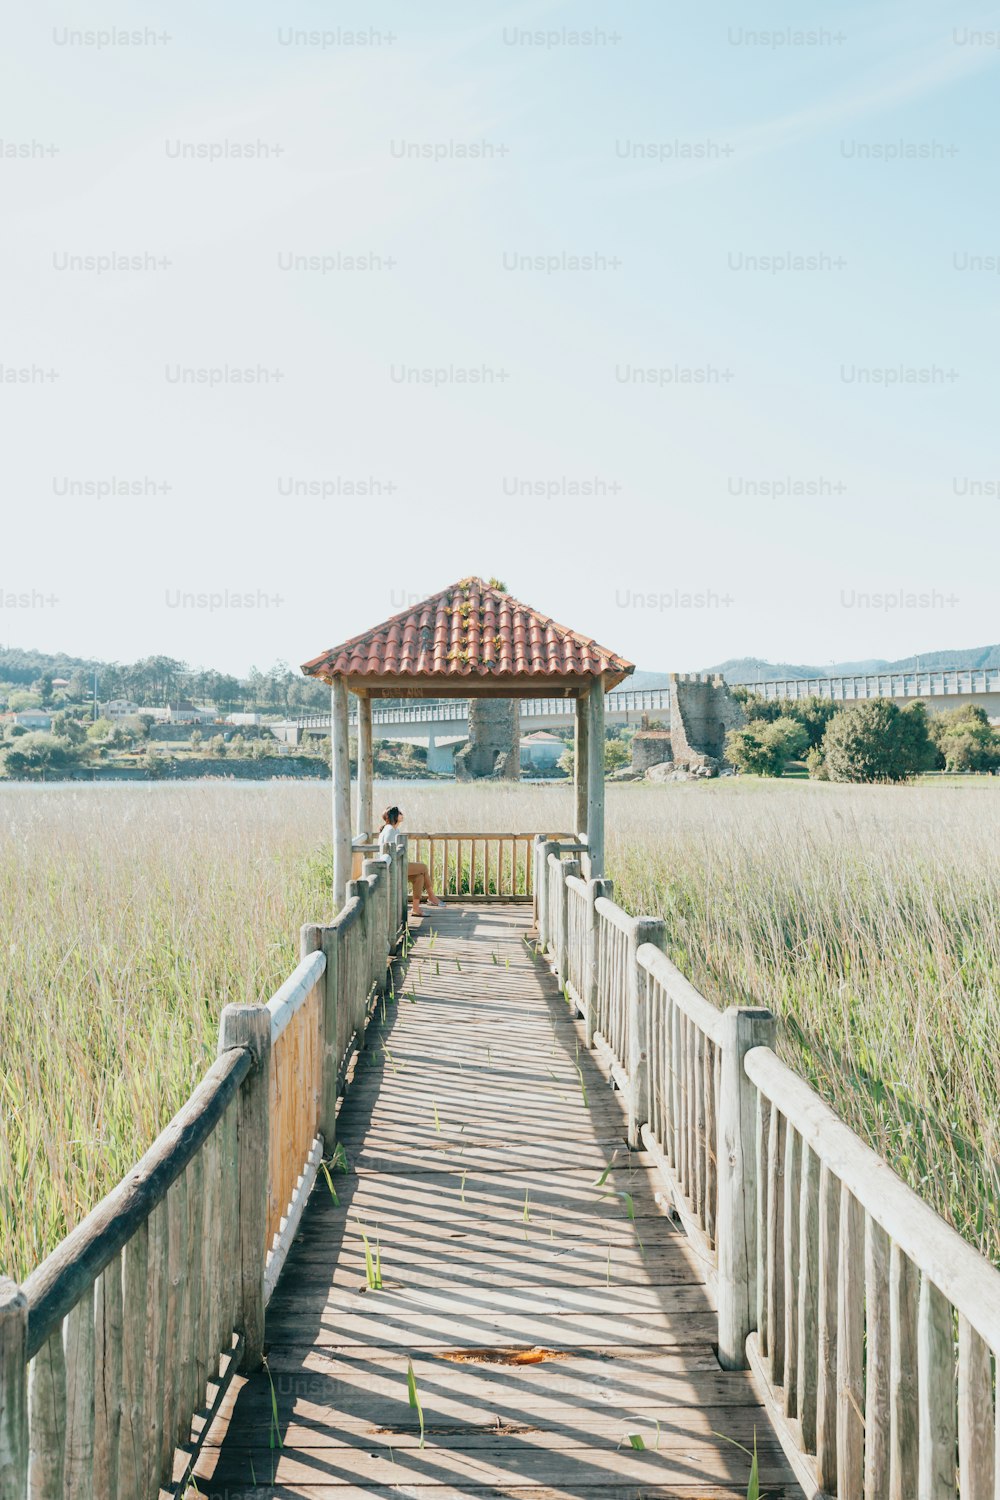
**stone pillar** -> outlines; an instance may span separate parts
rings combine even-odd
[[[469,741],[454,757],[457,780],[492,779],[517,781],[520,777],[519,701],[515,699],[490,699],[473,697],[469,702]]]

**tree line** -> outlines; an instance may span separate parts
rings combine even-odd
[[[763,698],[739,686],[733,690],[746,712],[747,725],[730,731],[726,739],[726,756],[739,771],[766,776],[781,776],[790,763],[804,763],[813,778],[843,782],[900,782],[926,771],[942,770],[954,773],[996,773],[1000,768],[1000,733],[990,722],[985,710],[977,705],[965,705],[938,715],[929,715],[923,702],[917,700],[902,708],[890,699],[870,699],[847,705],[816,697],[785,701]]]

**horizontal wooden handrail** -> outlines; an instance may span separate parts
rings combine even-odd
[[[640,919],[631,915],[626,912],[612,900],[606,897],[599,897],[595,904],[595,909],[599,916],[603,917],[616,928],[627,935],[631,935],[635,930]]]
[[[499,839],[524,841],[542,837],[549,839],[576,837],[575,835],[563,834],[558,835],[550,834],[540,835],[532,830],[523,830],[519,832],[504,831],[453,831],[449,830],[427,831],[414,831],[406,830],[405,835],[408,839],[433,840],[494,840]]]
[[[768,1048],[757,1047],[747,1052],[744,1063],[747,1076],[876,1222],[988,1344],[995,1354],[1000,1354],[1000,1273],[910,1189],[881,1157],[862,1142],[821,1098]]]
[[[652,944],[641,944],[637,951],[637,962],[655,981],[661,985],[681,1011],[716,1045],[721,1045],[723,1032],[723,1014],[699,993],[661,949]]]
[[[343,934],[357,923],[362,914],[363,908],[361,897],[351,895],[329,925],[333,929]]]
[[[326,956],[320,949],[303,958],[290,976],[286,979],[267,1004],[271,1017],[271,1034],[272,1044],[277,1040],[306,1000],[316,984],[322,977],[326,968]]]
[[[23,1287],[28,1300],[28,1359],[34,1356],[112,1260],[154,1210],[218,1124],[252,1066],[252,1053],[246,1048],[232,1048],[217,1059],[187,1101],[124,1180],[108,1194],[26,1280]]]

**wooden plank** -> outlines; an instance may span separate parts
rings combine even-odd
[[[890,1500],[910,1500],[917,1493],[918,1471],[919,1416],[917,1371],[918,1363],[917,1333],[919,1288],[919,1276],[912,1262],[894,1243],[890,1250]]]
[[[350,1479],[373,1486],[392,1486],[396,1493],[407,1490],[415,1475],[434,1476],[435,1484],[450,1483],[474,1494],[517,1479],[528,1485],[595,1485],[626,1482],[647,1490],[653,1486],[672,1494],[671,1486],[697,1475],[711,1483],[746,1483],[750,1463],[737,1447],[716,1442],[695,1447],[690,1457],[668,1450],[636,1452],[609,1439],[565,1452],[532,1445],[521,1435],[509,1440],[497,1437],[494,1448],[474,1451],[446,1446],[444,1438],[434,1440],[432,1463],[422,1450],[395,1449],[384,1454],[364,1449],[353,1449],[350,1458]],[[210,1454],[195,1468],[196,1477],[211,1479],[211,1486],[252,1483],[262,1477],[276,1485],[315,1484],[318,1468],[325,1464],[337,1473],[328,1449],[272,1449],[265,1439],[257,1448],[221,1450],[216,1464]],[[763,1486],[789,1481],[791,1473],[783,1454],[774,1457],[768,1452],[760,1463],[760,1479]]]
[[[994,1485],[998,1477],[996,1470],[995,1429],[990,1351],[965,1318],[959,1318],[958,1393],[958,1437],[962,1500],[996,1500]]]
[[[385,1289],[360,1295],[357,1290],[331,1284],[322,1274],[309,1279],[300,1274],[286,1287],[279,1289],[269,1306],[272,1324],[290,1312],[324,1314],[339,1310],[351,1314],[359,1312],[384,1319],[433,1314],[462,1321],[509,1314],[536,1315],[558,1327],[557,1319],[615,1316],[642,1317],[648,1313],[676,1315],[710,1311],[704,1285],[689,1283],[671,1286],[630,1286],[622,1290],[606,1287],[552,1288],[521,1285],[513,1289],[501,1289],[488,1284],[476,1289],[466,1287],[453,1290],[411,1287],[386,1279]]]
[[[94,1486],[96,1495],[118,1496],[120,1430],[123,1394],[122,1256],[115,1256],[99,1277],[95,1286],[95,1395]]]
[[[785,1351],[784,1408],[786,1417],[797,1417],[799,1413],[797,1389],[799,1352],[798,1345],[798,1300],[800,1275],[799,1254],[800,1204],[800,1139],[790,1125],[786,1131],[786,1145],[783,1218],[784,1300],[783,1314]]]
[[[954,1314],[951,1305],[926,1275],[921,1274],[918,1314],[918,1391],[919,1413],[918,1470],[918,1500],[952,1500],[956,1492],[956,1470],[955,1461],[957,1429],[954,1348]]]
[[[865,1391],[864,1488],[865,1500],[888,1500],[890,1480],[890,1399],[891,1369],[889,1287],[890,1242],[885,1232],[866,1214],[865,1219]]]
[[[66,1428],[66,1367],[62,1331],[58,1327],[31,1361],[29,1380],[30,1448],[28,1493],[31,1500],[62,1500],[64,1489]]]
[[[772,1384],[782,1386],[784,1382],[785,1359],[784,1336],[784,1245],[783,1224],[784,1202],[784,1153],[786,1128],[784,1118],[777,1109],[772,1109],[769,1125],[767,1207],[766,1231],[768,1244],[767,1255],[768,1280],[767,1303],[768,1350]]]
[[[769,1262],[770,1238],[768,1229],[771,1183],[769,1165],[771,1104],[758,1090],[756,1102],[756,1143],[758,1180],[761,1197],[759,1222],[762,1230],[757,1236],[757,1273],[756,1324],[759,1350],[762,1358],[770,1359],[769,1290],[770,1274]]]
[[[65,1329],[66,1384],[64,1500],[94,1500],[95,1344],[95,1307],[94,1288],[90,1287],[67,1317]]]
[[[864,1215],[862,1207],[846,1186],[841,1186],[838,1262],[837,1339],[837,1410],[838,1500],[863,1500],[864,1484],[864,1375],[863,1352],[864,1330]]]
[[[368,1482],[357,1484],[322,1481],[285,1484],[264,1489],[248,1489],[244,1482],[233,1486],[214,1482],[199,1490],[199,1500],[275,1500],[369,1500],[378,1491]],[[433,1479],[423,1484],[408,1479],[405,1487],[391,1488],[385,1492],[410,1497],[426,1496],[428,1500],[467,1500],[468,1495],[481,1493],[497,1500],[565,1500],[566,1490],[563,1486],[529,1485],[518,1483],[491,1484],[481,1492],[463,1480],[459,1488]],[[743,1481],[733,1486],[695,1480],[690,1482],[672,1482],[668,1493],[672,1500],[745,1500],[747,1490]],[[638,1492],[634,1482],[617,1486],[602,1479],[595,1484],[579,1484],[574,1493],[583,1500],[637,1500],[637,1495],[650,1496],[657,1493],[647,1487]],[[801,1500],[801,1490],[798,1484],[769,1486],[766,1500]]]
[[[814,1152],[803,1141],[800,1159],[799,1235],[798,1326],[798,1353],[797,1386],[798,1414],[804,1450],[812,1455],[816,1453],[817,1409],[817,1385],[819,1350],[819,1162]]]
[[[192,1324],[192,1271],[189,1190],[192,1172],[191,1167],[175,1184],[173,1201],[168,1200],[169,1237],[168,1264],[171,1282],[175,1284],[176,1321],[168,1348],[172,1351],[169,1366],[174,1392],[169,1404],[172,1418],[172,1436],[165,1440],[171,1450],[188,1439],[193,1408],[192,1401],[195,1380],[193,1346],[190,1332]]]
[[[649,1345],[671,1349],[711,1345],[716,1335],[716,1316],[713,1312],[689,1313],[681,1317],[645,1311],[634,1319],[614,1315],[565,1318],[480,1314],[475,1320],[429,1315],[384,1316],[375,1308],[369,1313],[342,1313],[323,1319],[319,1327],[311,1314],[290,1310],[268,1328],[271,1348],[281,1342],[298,1344],[311,1335],[315,1348],[329,1348],[347,1342],[374,1347],[453,1347],[457,1349],[533,1345],[540,1342],[557,1349]]]
[[[759,1437],[767,1439],[746,1373],[697,1368],[693,1355],[630,1349],[623,1360],[598,1359],[588,1352],[537,1367],[452,1364],[418,1349],[386,1359],[386,1351],[343,1350],[344,1358],[322,1359],[313,1351],[305,1362],[301,1352],[276,1349],[270,1382],[262,1375],[236,1381],[221,1409],[227,1419],[237,1414],[240,1442],[254,1441],[276,1411],[283,1434],[291,1422],[322,1426],[333,1445],[346,1433],[413,1423],[407,1390],[407,1364],[412,1362],[427,1424],[466,1426],[472,1431],[500,1423],[563,1424],[585,1412],[588,1425],[599,1418],[631,1413],[643,1424],[655,1419],[686,1432],[723,1432],[734,1437],[757,1424]],[[218,1447],[226,1438],[222,1423],[208,1441]]]
[[[834,1175],[823,1162],[819,1177],[819,1206],[818,1329],[816,1447],[817,1480],[821,1489],[831,1494],[836,1494],[838,1480],[837,1423],[837,1383],[840,1187]]]
[[[267,1232],[267,1197],[270,1130],[269,1107],[269,1077],[271,1057],[270,1017],[266,1007],[226,1006],[220,1022],[220,1050],[239,1048],[249,1052],[255,1064],[240,1090],[238,1125],[240,1198],[239,1205],[240,1280],[241,1289],[237,1330],[243,1335],[242,1356],[246,1368],[256,1368],[262,1357],[264,1337],[264,1280]]]
[[[718,1239],[719,1356],[724,1368],[738,1368],[746,1365],[745,1341],[753,1327],[756,1304],[756,1238],[758,1230],[758,1186],[756,1178],[756,1091],[745,1073],[744,1059],[751,1049],[770,1046],[774,1039],[774,1020],[770,1013],[764,1009],[731,1008],[723,1015],[722,1086],[718,1121],[718,1160],[719,1166]]]
[[[119,1494],[122,1500],[144,1500],[147,1492],[147,1455],[145,1385],[145,1354],[148,1248],[148,1223],[143,1222],[124,1248],[122,1277],[123,1335],[123,1399],[119,1441]]]
[[[167,1373],[168,1252],[169,1248],[169,1229],[166,1203],[161,1200],[150,1216],[147,1229],[147,1272],[144,1386],[146,1477],[146,1494],[155,1492],[162,1477],[163,1446]]]
[[[716,1061],[719,1057],[718,1048],[706,1038],[704,1049],[704,1076],[703,1080],[704,1110],[705,1195],[704,1224],[705,1232],[710,1242],[715,1246],[718,1199],[716,1087],[715,1071]]]
[[[510,1421],[484,1409],[478,1400],[438,1403],[433,1407],[423,1400],[426,1444],[470,1451],[496,1449],[498,1430],[506,1438],[555,1450],[581,1449],[591,1437],[617,1446],[627,1430],[641,1434],[650,1450],[665,1452],[681,1449],[690,1457],[710,1443],[722,1422],[730,1439],[750,1446],[756,1440],[759,1454],[776,1459],[782,1450],[774,1437],[761,1435],[759,1413],[745,1407],[691,1405],[632,1407],[589,1414],[585,1431],[581,1431],[579,1408],[567,1407],[517,1412]],[[340,1408],[299,1399],[293,1407],[278,1404],[282,1448],[327,1450],[330,1461],[343,1462],[342,1451],[364,1446],[374,1451],[400,1448],[407,1451],[419,1447],[419,1422],[410,1407],[404,1381],[394,1402],[383,1401],[377,1422],[368,1412],[347,1417]],[[257,1445],[273,1423],[273,1410],[268,1394],[268,1403],[254,1403],[256,1431],[247,1430],[243,1448]],[[241,1414],[248,1404],[241,1399]]]
[[[14,1500],[25,1500],[29,1455],[27,1357],[27,1335],[28,1317],[27,1300],[21,1288],[8,1278],[0,1276],[0,1431],[0,1493]]]
[[[187,1274],[186,1257],[186,1179],[182,1176],[171,1187],[166,1198],[167,1236],[165,1347],[169,1354],[165,1364],[165,1378],[160,1457],[161,1474],[168,1474],[172,1467],[172,1455],[177,1444],[180,1419],[182,1366],[179,1356],[183,1338],[182,1327],[185,1282]]]

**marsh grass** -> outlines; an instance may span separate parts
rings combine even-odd
[[[248,787],[192,784],[184,787],[5,787],[0,790],[0,1270],[21,1278],[118,1182],[186,1098],[215,1053],[220,1012],[227,1003],[266,1000],[296,962],[299,923],[327,910],[325,861],[316,858],[316,817],[305,801],[272,795],[266,784]]]
[[[608,859],[617,899],[632,912],[665,917],[672,959],[715,1004],[768,1004],[781,1018],[779,1050],[933,1206],[1000,1262],[1000,1068],[1000,786],[994,783],[878,788],[738,780],[696,785],[610,787],[608,801]],[[329,918],[328,786],[293,783],[0,787],[0,1269],[22,1278],[117,1181],[182,1103],[215,1052],[219,1012],[226,1003],[265,1001],[296,963],[299,924]],[[406,788],[407,823],[442,831],[556,828],[571,822],[571,792],[562,786],[448,786]]]

